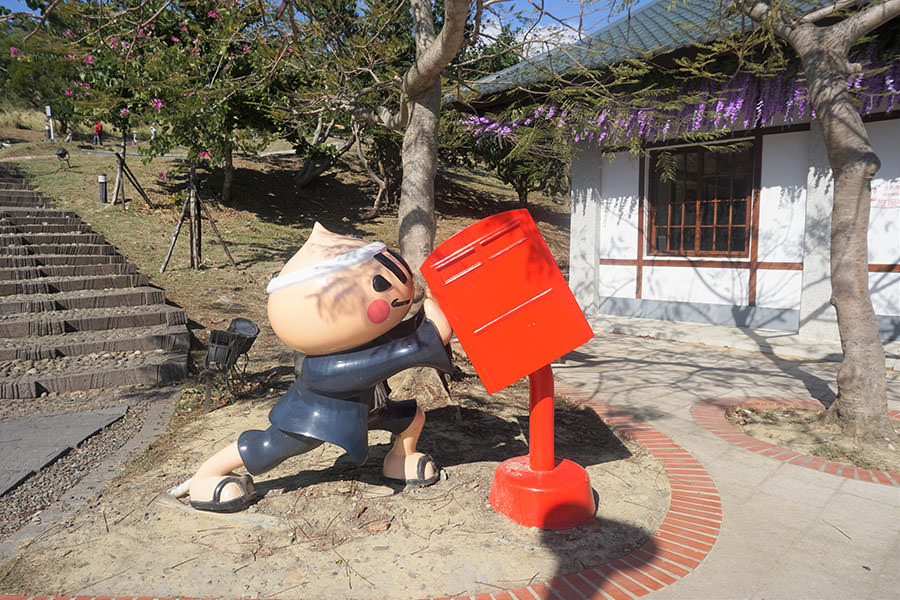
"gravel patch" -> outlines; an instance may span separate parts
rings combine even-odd
[[[66,497],[66,493],[109,456],[116,452],[139,432],[153,403],[167,400],[179,386],[132,386],[110,390],[77,391],[64,394],[49,394],[43,397],[0,404],[0,420],[6,421],[32,416],[49,416],[125,404],[130,407],[124,417],[87,439],[83,443],[37,473],[32,475],[0,498],[0,541],[28,524],[41,522],[40,512],[52,504]]]
[[[53,463],[31,476],[18,486],[0,498],[0,536],[6,536],[16,531],[29,522],[41,522],[38,513],[62,497],[65,492],[76,484],[104,458],[121,447],[139,431],[151,403],[144,401],[132,405],[124,417],[88,439]]]

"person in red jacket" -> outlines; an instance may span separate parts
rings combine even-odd
[[[93,145],[102,145],[102,141],[103,129],[102,122],[98,121],[94,126],[93,131]]]

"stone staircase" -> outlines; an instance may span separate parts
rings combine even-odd
[[[137,384],[152,384],[180,379],[186,374],[189,337],[184,310],[166,303],[163,290],[149,285],[149,280],[73,212],[54,209],[52,201],[31,187],[15,165],[4,164],[0,166],[0,399],[32,398],[42,394]]]

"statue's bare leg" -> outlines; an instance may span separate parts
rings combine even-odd
[[[239,453],[237,442],[234,442],[219,451],[203,463],[192,479],[190,487],[190,498],[195,501],[211,501],[216,487],[223,478],[232,475],[235,470],[243,466],[243,462]],[[228,483],[221,489],[220,500],[224,502],[243,496],[245,491],[236,483]],[[248,493],[253,491],[252,484],[249,485]]]
[[[383,473],[386,477],[391,479],[412,481],[420,478],[416,470],[423,453],[416,451],[417,443],[425,422],[425,413],[418,407],[415,417],[408,428],[398,435],[392,448],[385,457],[383,465]],[[428,480],[433,478],[437,472],[435,464],[429,460],[424,466],[423,479]]]

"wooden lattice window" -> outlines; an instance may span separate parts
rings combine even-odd
[[[665,178],[656,154],[651,158],[652,170],[650,181],[650,253],[659,254],[718,256],[747,256],[749,248],[751,199],[753,194],[754,153],[752,144],[735,151],[716,151],[695,147],[667,151],[675,164],[674,178]]]

